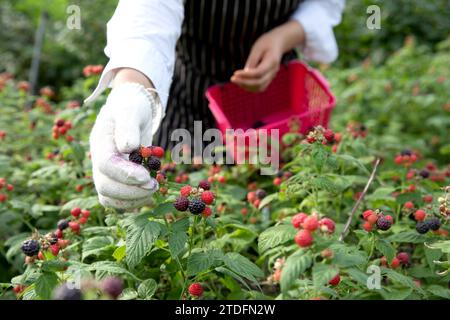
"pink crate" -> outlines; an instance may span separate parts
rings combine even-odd
[[[300,132],[305,133],[311,128],[318,125],[327,127],[332,110],[335,105],[335,99],[330,90],[328,82],[318,71],[299,61],[295,60],[286,65],[282,65],[276,77],[265,91],[260,93],[251,93],[244,90],[232,83],[221,84],[212,86],[207,90],[206,95],[209,102],[209,107],[216,121],[218,129],[222,132],[225,139],[225,129],[241,129],[246,130],[250,128],[261,129],[267,129],[269,134],[271,129],[279,129],[280,139],[289,129],[288,122],[294,118],[300,119]]]

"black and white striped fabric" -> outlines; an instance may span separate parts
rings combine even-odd
[[[202,120],[203,131],[214,126],[214,119],[208,108],[208,102],[204,95],[207,88],[213,84],[227,82],[235,70],[243,68],[252,46],[259,36],[288,20],[302,0],[185,0],[185,16],[182,29],[182,33],[177,44],[177,55],[173,80],[165,116],[155,138],[158,144],[168,149],[175,143],[170,141],[171,132],[175,129],[182,128],[187,129],[193,134],[195,120]],[[284,59],[292,59],[294,55],[290,54]]]

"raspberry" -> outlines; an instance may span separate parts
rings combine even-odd
[[[189,202],[188,210],[193,214],[199,214],[203,212],[206,206],[205,204],[202,200],[198,199],[194,199]]]
[[[74,233],[78,233],[80,230],[80,224],[76,222],[71,221],[70,223],[69,221],[69,226]]]
[[[414,207],[414,203],[410,201],[409,201],[404,204],[404,208],[409,209],[413,209]]]
[[[371,232],[372,230],[372,224],[367,221],[363,224],[364,231],[365,229],[367,232]]]
[[[439,229],[441,225],[441,223],[439,219],[434,217],[425,221],[425,222],[428,226],[429,229],[435,231]]]
[[[409,265],[410,261],[410,258],[408,253],[406,252],[399,252],[397,255],[397,259],[399,260],[400,264],[405,265]]]
[[[281,185],[282,182],[282,178],[278,177],[276,177],[275,179],[274,177],[273,184],[273,185],[277,186]]]
[[[76,218],[78,218],[78,217],[81,213],[81,208],[77,207],[73,208],[71,211],[71,215]]]
[[[266,192],[262,189],[258,189],[256,192],[256,197],[259,199],[264,199],[262,198],[266,197]]]
[[[210,215],[211,217],[212,211],[210,207],[205,207],[204,212],[203,210],[202,215],[204,218],[208,218]]]
[[[332,278],[329,282],[329,284],[333,286],[337,286],[340,282],[341,278],[340,280],[340,276],[338,273],[336,276]]]
[[[188,197],[190,195],[192,188],[190,185],[187,185],[183,186],[180,190],[180,192],[181,196],[186,197]]]
[[[56,256],[58,255],[60,249],[58,245],[56,244],[54,244],[50,246],[50,249],[53,255]]]
[[[306,218],[302,224],[302,227],[307,230],[310,231],[315,231],[319,226],[319,224],[316,218],[312,216],[310,216]]]
[[[88,210],[82,210],[81,214],[83,218],[87,218],[85,219],[89,218],[90,215],[90,211]]]
[[[300,228],[301,226],[301,225],[308,216],[304,213],[302,212],[293,216],[291,221],[292,225],[296,228]]]
[[[431,195],[427,195],[423,196],[423,201],[427,203],[431,203],[433,200],[433,196]]]
[[[330,142],[334,140],[334,134],[333,130],[329,129],[326,129],[323,134],[325,138],[328,142]]]
[[[109,295],[110,296],[115,299],[122,293],[123,289],[123,283],[121,279],[116,277],[110,277],[104,279],[101,284],[102,291]]]
[[[164,156],[164,149],[158,146],[155,146],[151,148],[152,154],[153,155],[156,157],[161,158]]]
[[[40,245],[38,241],[33,239],[30,239],[23,242],[21,248],[22,252],[27,256],[31,257],[37,255],[40,249]]]
[[[313,238],[309,230],[301,230],[296,234],[295,238],[295,242],[301,247],[308,247],[312,244],[313,240]]]
[[[397,268],[400,264],[400,260],[396,257],[394,257],[390,265],[391,268]]]
[[[9,191],[13,191],[14,190],[14,186],[12,184],[8,184],[6,187],[7,190]]]
[[[175,209],[176,209],[179,211],[186,211],[188,208],[190,203],[188,199],[187,198],[182,196],[176,199],[173,205],[174,205]]]
[[[328,218],[322,218],[319,222],[320,229],[324,232],[330,233],[330,234],[334,233],[335,228],[335,224],[334,221]]]
[[[389,229],[390,228],[392,224],[390,220],[385,217],[380,217],[377,221],[377,227],[381,230],[385,231]]]
[[[148,169],[149,169],[153,171],[157,171],[159,170],[161,166],[161,162],[158,158],[154,157],[150,157],[148,160],[147,165]]]
[[[66,284],[68,283],[64,283],[55,290],[53,297],[56,300],[82,300],[82,294],[80,289],[72,288],[71,288]]]
[[[137,164],[142,164],[143,158],[140,153],[140,152],[136,150],[136,151],[131,152],[129,155],[129,161],[130,161]]]
[[[423,210],[418,210],[414,213],[414,217],[416,221],[422,221],[424,220],[426,216],[426,212]]]
[[[57,228],[62,231],[63,230],[67,229],[69,227],[69,223],[68,220],[64,219],[60,220],[59,220],[57,224]]]
[[[379,217],[374,213],[368,217],[367,222],[371,223],[369,224],[374,224],[378,221]]]
[[[370,215],[374,214],[373,210],[367,210],[363,212],[363,219],[366,220],[367,220],[369,216],[372,216]]]
[[[248,192],[247,196],[247,200],[250,202],[254,202],[252,201],[256,200],[257,196],[256,198],[256,192],[252,191],[250,192]]]
[[[143,147],[141,148],[140,149],[140,155],[144,158],[148,158],[153,155],[152,150],[150,147]]]
[[[201,284],[199,283],[193,283],[189,286],[188,290],[189,294],[195,297],[199,297],[203,295],[204,290]]]
[[[210,191],[204,191],[201,195],[201,199],[205,204],[209,205],[213,203],[214,201],[214,194]]]
[[[202,180],[201,182],[200,180],[198,187],[203,189],[206,190],[210,190],[210,183],[206,180]]]
[[[429,225],[426,223],[422,221],[418,221],[416,225],[416,231],[420,234],[424,234],[428,232],[429,230]]]

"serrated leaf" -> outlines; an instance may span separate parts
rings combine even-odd
[[[386,240],[390,242],[411,243],[422,243],[426,241],[427,237],[418,233],[414,231],[404,231],[406,232],[402,232],[389,236]]]
[[[309,252],[304,252],[303,250],[299,250],[295,252],[295,253],[288,257],[282,269],[281,275],[281,279],[280,284],[282,292],[286,292],[292,285],[299,276],[307,270],[312,264],[313,260]]]
[[[170,251],[173,257],[177,257],[182,251],[183,250],[188,239],[188,236],[185,231],[178,231],[171,233],[169,236],[168,242]]]
[[[285,225],[278,225],[267,229],[260,234],[258,241],[258,250],[261,254],[267,250],[277,246],[291,240],[295,237],[297,230],[291,225],[283,224]]]
[[[138,295],[137,291],[131,288],[125,288],[119,298],[119,300],[133,300],[137,298],[138,296]]]
[[[375,243],[375,247],[387,258],[389,264],[390,263],[391,263],[396,254],[396,251],[394,247],[387,241],[383,239],[377,239]]]
[[[86,239],[84,243],[83,242],[82,253],[82,261],[86,258],[92,255],[97,256],[109,249],[112,244],[114,243],[114,239],[111,237],[99,236],[98,236]]]
[[[187,272],[188,276],[192,276],[204,271],[208,270],[210,267],[215,266],[220,263],[221,263],[223,259],[223,255],[221,251],[213,249],[214,250],[209,250],[205,252],[195,252],[191,254],[188,258],[187,265]]]
[[[90,264],[86,268],[87,270],[92,271],[96,271],[97,275],[98,278],[102,278],[106,275],[111,274],[118,274],[127,275],[134,279],[139,281],[140,279],[132,273],[127,270],[119,265],[118,263],[111,261],[101,261]]]
[[[123,260],[123,259],[126,255],[126,245],[122,245],[122,246],[117,247],[115,251],[113,252],[112,256],[119,262]]]
[[[130,267],[133,268],[140,262],[151,248],[160,234],[163,226],[159,223],[148,219],[148,215],[144,214],[133,218],[131,224],[127,226],[126,243],[126,256],[125,260]]]
[[[433,294],[433,295],[447,299],[450,299],[450,291],[449,289],[445,287],[446,288],[436,285],[431,285],[429,286],[425,289]]]
[[[438,241],[431,244],[428,244],[427,242],[426,247],[427,247],[431,249],[438,249],[442,251],[444,253],[450,253],[450,240],[446,240],[444,241]]]
[[[248,285],[243,278],[234,272],[225,267],[219,267],[215,268],[216,271],[223,274],[228,275],[242,283],[247,289],[248,290],[250,291],[251,289]]]
[[[35,286],[35,291],[38,296],[43,299],[47,300],[51,298],[54,289],[58,283],[58,279],[55,273],[45,272],[43,272],[36,281]]]
[[[335,267],[330,265],[320,264],[316,264],[313,268],[312,273],[314,287],[318,288],[326,284],[338,274],[338,269]]]
[[[265,276],[259,267],[252,262],[247,258],[238,253],[234,252],[230,252],[225,255],[224,262],[227,267],[234,272],[239,275],[253,282],[257,282],[256,278]]]
[[[404,300],[408,298],[411,294],[413,290],[411,288],[397,289],[389,288],[387,288],[383,290],[380,290],[380,294],[382,295],[385,300]]]
[[[153,279],[147,279],[140,284],[137,291],[140,298],[147,300],[150,300],[156,291],[157,287],[157,282]]]

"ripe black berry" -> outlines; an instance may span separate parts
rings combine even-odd
[[[174,205],[175,209],[176,209],[179,211],[185,211],[188,209],[190,202],[186,197],[180,197],[176,199],[173,205]]]
[[[161,166],[161,162],[158,158],[154,157],[150,157],[148,160],[147,165],[148,169],[153,171],[157,171],[159,170]]]
[[[435,231],[439,229],[441,225],[440,220],[437,218],[433,217],[425,221],[425,222],[428,226],[429,229]]]
[[[391,226],[391,222],[387,219],[384,217],[379,217],[377,221],[377,227],[381,230],[388,230]]]
[[[198,199],[194,199],[190,201],[189,206],[189,211],[193,214],[199,214],[203,212],[206,206],[204,202]]]
[[[425,179],[429,177],[430,174],[428,170],[424,169],[422,170],[421,170],[419,174],[420,174],[421,177]]]
[[[210,190],[210,183],[206,180],[202,180],[201,182],[200,180],[198,187],[203,189],[206,190]]]
[[[416,229],[418,233],[423,234],[427,233],[429,231],[429,227],[428,223],[421,221],[419,221],[416,225]]]
[[[139,150],[135,150],[129,154],[129,161],[130,161],[137,164],[141,164],[143,159],[143,157],[141,155]]]
[[[69,227],[69,223],[68,220],[64,219],[60,220],[59,220],[57,224],[57,228],[62,231],[63,230],[67,229]]]
[[[102,281],[101,287],[104,292],[110,296],[115,299],[122,293],[123,289],[123,283],[121,279],[119,278],[114,277],[110,277],[105,279]]]
[[[30,257],[37,255],[40,249],[40,245],[38,241],[33,239],[30,239],[23,242],[21,248],[22,252],[27,256],[31,256]]]
[[[72,288],[67,285],[67,283],[63,284],[57,288],[55,290],[53,298],[56,300],[82,300],[82,294],[80,289]]]
[[[256,191],[256,195],[258,199],[262,199],[266,196],[266,192],[264,191],[265,190],[259,189]]]

